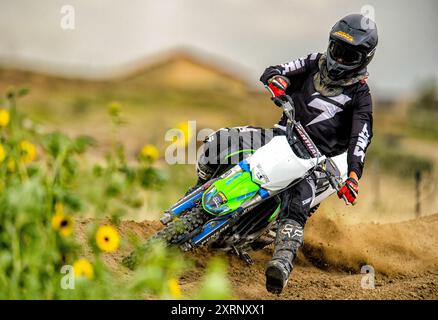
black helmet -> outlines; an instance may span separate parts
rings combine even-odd
[[[353,77],[365,71],[365,67],[370,63],[374,55],[378,41],[377,29],[375,23],[370,19],[360,14],[350,14],[342,19],[334,25],[330,33],[329,45],[327,52],[327,66],[328,76],[333,80],[338,80]]]

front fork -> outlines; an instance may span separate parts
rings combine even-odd
[[[194,207],[200,202],[203,194],[217,179],[214,179],[207,182],[201,186],[191,192],[182,198],[175,204],[164,212],[163,216],[160,218],[160,222],[165,225],[166,225],[185,211]]]

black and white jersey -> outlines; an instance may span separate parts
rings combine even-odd
[[[348,162],[349,172],[354,171],[361,178],[364,163],[365,153],[372,137],[372,102],[368,85],[364,82],[359,82],[344,88],[342,93],[337,96],[329,97],[323,96],[315,90],[313,78],[319,69],[318,64],[321,54],[313,53],[304,58],[298,59],[285,64],[268,67],[263,74],[260,79],[265,85],[273,75],[282,75],[288,78],[291,83],[286,92],[292,97],[296,110],[296,120],[302,124],[322,153],[330,157],[340,154],[348,150]],[[281,125],[286,125],[286,118],[284,114],[279,123]]]

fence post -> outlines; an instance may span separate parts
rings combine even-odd
[[[380,163],[378,159],[377,159],[373,161],[373,165],[374,181],[373,190],[374,188],[374,207],[378,207],[380,204],[380,194],[381,190],[380,185]]]
[[[421,213],[421,205],[420,201],[421,197],[420,191],[422,176],[420,169],[415,172],[415,192],[416,196],[415,203],[415,212],[417,217],[420,217]]]

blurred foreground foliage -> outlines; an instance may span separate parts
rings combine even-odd
[[[121,217],[131,208],[139,208],[142,204],[141,190],[152,190],[161,186],[164,174],[153,165],[160,155],[158,151],[152,144],[143,148],[135,162],[130,162],[126,159],[124,145],[117,140],[117,129],[123,122],[120,105],[112,102],[107,108],[113,127],[113,141],[111,150],[105,155],[105,160],[90,165],[85,153],[97,143],[93,138],[86,136],[71,137],[59,131],[49,132],[17,110],[17,100],[28,93],[27,89],[10,88],[0,108],[0,299],[135,299],[150,296],[160,298],[182,298],[179,277],[190,266],[177,251],[167,249],[159,244],[153,247],[134,274],[120,278],[120,265],[109,267],[106,258],[133,241],[123,238],[119,233]],[[226,282],[225,265],[214,260],[199,291],[198,298],[229,298],[229,289]],[[85,229],[79,233],[77,224],[84,220],[83,213],[87,217]],[[78,101],[77,109],[86,108],[86,102]],[[82,246],[87,243],[91,249],[87,251]]]

